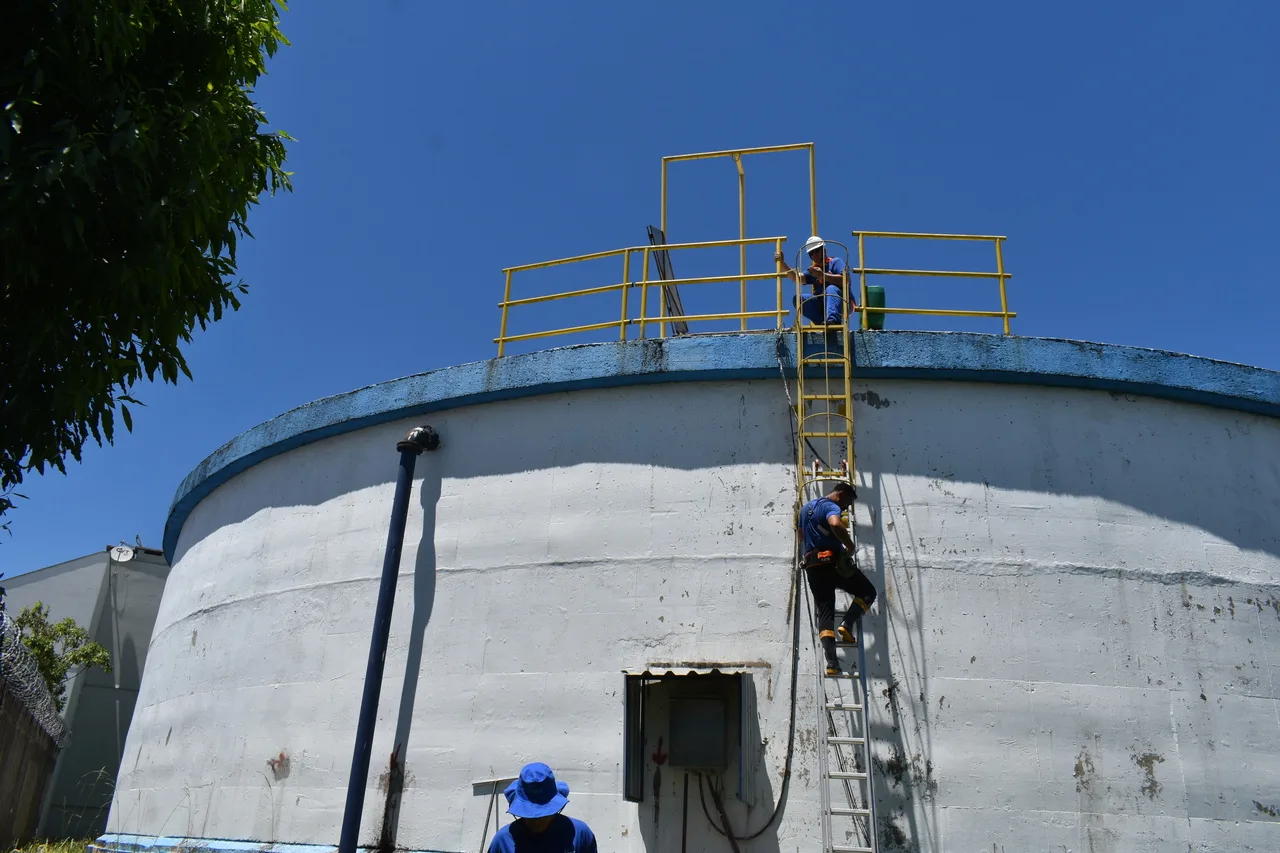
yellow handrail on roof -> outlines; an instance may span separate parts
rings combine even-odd
[[[618,328],[620,340],[626,340],[628,327],[638,325],[640,337],[645,337],[650,326],[657,325],[664,338],[670,325],[681,323],[738,319],[741,331],[750,331],[750,320],[774,317],[769,330],[785,328],[790,306],[784,309],[781,262],[770,272],[747,274],[746,256],[747,246],[771,243],[780,254],[786,237],[746,237],[745,176],[742,157],[757,154],[804,151],[808,153],[810,234],[818,234],[815,146],[812,142],[667,156],[662,158],[660,222],[664,241],[667,235],[668,171],[669,163],[727,157],[733,159],[738,175],[739,239],[635,246],[504,268],[505,282],[499,335],[496,339],[499,357],[505,355],[506,343],[545,337]],[[1004,269],[1003,236],[883,231],[852,231],[858,242],[857,266],[848,265],[849,274],[858,274],[860,300],[851,309],[861,315],[860,327],[867,331],[871,314],[885,314],[1001,318],[1004,334],[1010,334],[1010,320],[1018,315],[1008,309],[1007,282],[1011,275]],[[881,275],[998,280],[1001,310],[995,311],[867,306],[868,278]],[[994,243],[996,267],[995,271],[963,271],[869,267],[866,263],[866,240],[885,239],[988,241]],[[607,293],[619,291],[621,302],[618,319],[548,330],[508,335],[509,312],[512,308],[552,301]],[[623,257],[622,281],[556,293],[512,298],[513,273],[618,256]],[[660,298],[658,317],[648,315],[649,285],[661,287],[739,281],[738,311],[668,316],[666,300]],[[650,260],[656,252],[739,246],[739,271],[735,274],[653,281],[649,278]],[[775,306],[773,310],[747,311],[748,282],[775,279]],[[632,280],[631,261],[633,253],[641,253],[644,271],[639,281]],[[632,289],[641,290],[637,317],[630,296]]]

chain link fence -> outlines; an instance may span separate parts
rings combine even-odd
[[[12,694],[17,697],[40,727],[47,733],[60,750],[69,743],[69,732],[64,721],[55,708],[53,700],[33,658],[21,641],[19,629],[8,616],[0,613],[0,679]]]

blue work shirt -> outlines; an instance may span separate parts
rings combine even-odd
[[[559,814],[545,831],[537,834],[529,831],[522,820],[517,820],[498,831],[489,847],[489,853],[597,853],[596,841],[590,828],[582,821]]]
[[[817,277],[813,275],[806,270],[804,274],[804,282],[812,287],[814,295],[822,295],[825,291],[825,287],[830,286],[840,286],[837,284],[829,285],[824,281],[819,281]],[[841,274],[845,268],[845,264],[842,258],[835,257],[831,257],[826,259],[825,268],[825,272],[830,274],[837,275]]]
[[[838,553],[844,550],[843,545],[831,531],[827,520],[832,515],[841,515],[842,511],[835,502],[826,497],[819,497],[805,504],[800,513],[799,523],[804,539],[804,554],[817,550],[833,550]]]

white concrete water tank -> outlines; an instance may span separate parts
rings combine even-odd
[[[569,813],[591,824],[603,850],[666,851],[730,849],[708,820],[718,818],[695,775],[684,812],[684,771],[667,763],[672,738],[655,710],[643,734],[643,803],[624,800],[625,672],[711,669],[746,674],[722,783],[730,825],[746,851],[819,851],[812,635],[803,605],[793,767],[779,815],[791,713],[794,442],[779,363],[793,364],[792,337],[751,334],[579,346],[438,370],[318,401],[253,429],[214,452],[179,488],[164,540],[172,564],[101,850],[321,850],[337,842],[401,436],[422,422],[441,433],[442,449],[418,460],[360,843],[426,851],[478,850],[496,829],[494,784],[533,760],[547,761],[571,787]],[[856,335],[857,527],[862,564],[883,594],[866,623],[880,851],[1280,851],[1280,374],[1168,353],[1066,341],[935,333],[875,332]]]

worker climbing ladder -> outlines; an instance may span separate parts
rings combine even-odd
[[[869,743],[867,738],[865,652],[861,620],[856,643],[837,643],[838,654],[843,653],[839,675],[828,675],[820,646],[816,642],[816,700],[823,853],[877,853]],[[837,482],[854,482],[855,463],[852,385],[852,339],[849,329],[849,279],[847,269],[841,275],[844,322],[831,325],[806,325],[799,311],[796,320],[797,387],[796,408],[799,505],[830,491]],[[852,506],[845,517],[848,530],[854,531]],[[843,247],[848,258],[848,248],[832,240],[827,243]],[[799,291],[798,300],[810,295]]]

